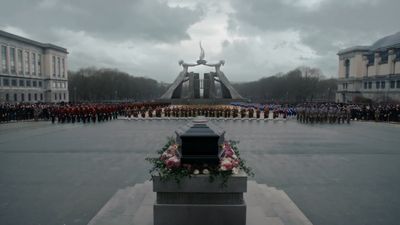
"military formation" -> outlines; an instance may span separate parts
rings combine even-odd
[[[335,104],[322,104],[318,105],[314,104],[304,104],[300,105],[296,108],[297,114],[297,120],[303,123],[332,123],[330,124],[336,123],[340,124],[341,123],[350,123],[351,117],[351,110],[350,106],[343,105],[343,106]]]
[[[285,119],[295,117],[300,123],[349,123],[353,120],[363,120],[387,122],[400,122],[400,109],[399,105],[367,105],[345,104],[328,103],[324,104],[300,104],[296,105],[276,104],[250,104],[240,103],[228,105],[172,105],[165,103],[148,102],[146,103],[123,103],[101,104],[93,103],[71,104],[4,104],[0,105],[0,122],[20,121],[29,120],[47,120],[53,123],[92,123],[110,121],[122,117],[130,119],[137,118],[183,118],[199,116],[203,116],[213,118],[228,118],[269,119],[275,119],[280,118]]]

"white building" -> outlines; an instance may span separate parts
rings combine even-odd
[[[338,73],[339,77],[338,88],[336,99],[337,102],[352,102],[358,96],[380,102],[396,101],[400,101],[400,32],[380,39],[370,46],[356,46],[342,50],[338,52],[339,60],[339,69]]]
[[[68,90],[67,61],[67,55],[68,53],[66,49],[55,45],[42,43],[25,38],[6,32],[0,30],[0,102],[8,102],[12,103],[19,102],[69,102]]]

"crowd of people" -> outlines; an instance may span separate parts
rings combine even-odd
[[[202,116],[216,118],[245,118],[270,119],[283,118],[283,119],[295,117],[299,122],[306,123],[348,123],[352,120],[381,121],[388,122],[400,122],[400,106],[391,104],[377,105],[344,104],[330,103],[312,103],[292,105],[282,104],[259,104],[235,103],[228,105],[172,105],[165,103],[147,102],[149,103],[112,103],[108,104],[100,103],[93,103],[71,104],[66,103],[56,104],[46,104],[42,103],[32,104],[0,104],[0,122],[31,120],[46,120],[56,123],[93,123],[113,120],[121,116],[129,119],[136,118],[173,118]]]

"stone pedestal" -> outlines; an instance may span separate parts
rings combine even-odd
[[[185,225],[189,224],[194,225],[219,225],[223,224],[238,225],[246,225],[246,205],[242,194],[247,191],[247,175],[241,174],[231,176],[225,186],[221,185],[222,181],[217,179],[210,183],[208,175],[194,175],[193,177],[184,179],[178,184],[175,180],[165,181],[161,181],[159,176],[153,176],[153,190],[157,196],[154,206],[154,225]]]

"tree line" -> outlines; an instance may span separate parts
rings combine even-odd
[[[337,89],[337,79],[325,79],[320,70],[315,68],[308,68],[304,67],[302,68],[298,68],[285,74],[280,73],[273,76],[261,78],[257,81],[233,84],[233,85],[242,96],[248,98],[253,101],[260,102],[282,102],[295,103],[309,101],[335,101],[335,93]]]
[[[70,101],[102,102],[107,101],[136,101],[158,99],[167,89],[169,85],[159,82],[153,79],[133,76],[115,69],[106,69],[84,68],[74,72],[69,70],[69,81],[68,85]],[[244,97],[256,102],[272,102],[274,101],[291,103],[309,101],[334,101],[337,87],[337,79],[325,79],[320,70],[314,68],[302,67],[291,71],[285,74],[281,73],[268,77],[264,77],[256,81],[233,84],[237,91]]]
[[[127,73],[119,71],[116,69],[106,69],[84,68],[74,72],[70,70],[68,74],[69,78],[68,85],[70,100],[72,102],[80,102],[84,101],[93,102],[116,101],[131,101],[155,99],[159,97],[166,90],[166,86],[153,79],[148,78],[131,76]]]

